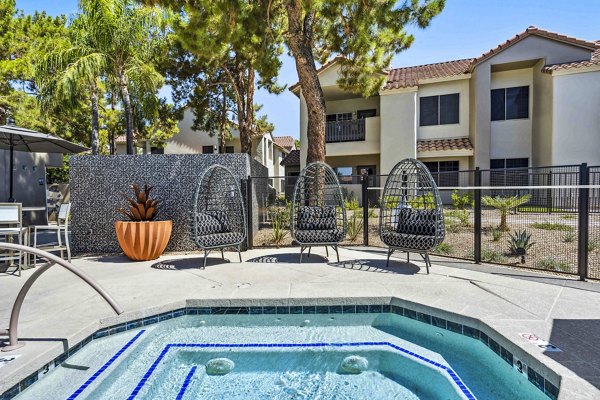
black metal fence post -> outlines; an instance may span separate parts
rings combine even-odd
[[[481,189],[475,189],[474,192],[474,260],[477,264],[481,263],[481,245],[482,223]],[[481,185],[481,171],[479,167],[475,167],[474,186],[479,188]]]
[[[247,249],[253,249],[253,237],[254,233],[253,226],[253,190],[252,176],[247,176],[249,177],[245,180],[246,184],[246,199],[247,221]]]
[[[368,197],[369,177],[367,174],[363,174],[361,178],[362,180],[362,189],[363,223],[363,245],[368,247],[369,243],[369,239],[368,235],[369,227],[369,202]]]
[[[586,280],[588,271],[588,250],[589,228],[589,188],[579,188],[578,217],[578,269],[579,278],[582,282]],[[587,163],[582,163],[579,168],[579,185],[589,185],[589,171]]]

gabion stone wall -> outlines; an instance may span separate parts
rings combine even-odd
[[[193,229],[193,200],[195,188],[202,171],[211,165],[219,164],[229,168],[240,181],[247,178],[252,172],[257,173],[261,166],[254,165],[247,154],[190,154],[186,155],[157,154],[153,155],[75,156],[70,157],[71,215],[72,249],[75,254],[98,254],[117,253],[121,251],[116,236],[114,226],[115,221],[125,219],[116,209],[127,205],[124,196],[132,196],[131,184],[150,185],[154,187],[152,195],[160,199],[162,204],[157,219],[173,221],[173,230],[167,251],[197,251],[192,235]]]

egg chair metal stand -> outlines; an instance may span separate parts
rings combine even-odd
[[[195,191],[193,217],[194,221],[193,235],[196,243],[204,252],[203,268],[206,267],[207,257],[210,251],[220,249],[223,261],[224,257],[223,249],[230,247],[237,248],[240,262],[242,261],[241,254],[241,245],[247,236],[246,216],[242,194],[238,181],[230,170],[220,165],[213,165],[204,171],[199,180]]]
[[[407,253],[407,262],[410,262],[410,252],[419,253],[425,262],[428,274],[431,264],[429,253],[443,242],[445,235],[445,230],[443,214],[443,207],[437,186],[431,174],[425,165],[417,160],[408,158],[401,161],[394,167],[388,176],[381,198],[381,206],[379,226],[380,236],[383,243],[388,246],[386,267],[394,251],[402,251]]]
[[[338,245],[346,235],[346,209],[339,181],[335,172],[331,167],[322,162],[314,162],[307,165],[301,172],[295,185],[290,213],[290,229],[292,238],[300,247],[300,262],[301,264],[304,250],[308,249],[308,257],[310,257],[311,248],[317,246],[325,246],[327,257],[329,257],[328,247],[332,247],[336,254],[339,263]]]

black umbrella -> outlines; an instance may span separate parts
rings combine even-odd
[[[14,151],[49,153],[81,153],[90,149],[51,135],[11,125],[4,125],[0,127],[0,149],[6,150],[10,150],[10,194],[9,202],[14,202],[13,193],[13,178],[14,156]]]

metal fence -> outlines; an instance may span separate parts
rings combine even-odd
[[[600,175],[600,166],[581,165],[438,172],[432,174],[439,187],[444,206],[447,239],[433,252],[438,255],[478,262],[494,263],[545,271],[577,275],[582,279],[600,279]],[[342,190],[346,199],[348,234],[342,245],[371,246],[384,246],[379,237],[379,201],[387,176],[383,175],[346,177]],[[258,229],[251,234],[249,246],[279,247],[292,245],[289,229],[289,203],[297,177],[258,177],[250,179],[252,183],[249,187],[268,187],[267,192],[258,196],[258,215],[248,216],[258,222]]]

